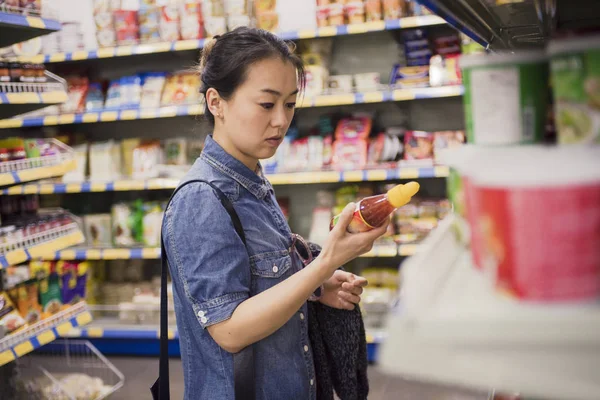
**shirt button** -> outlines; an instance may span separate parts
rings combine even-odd
[[[304,351],[307,352],[309,351],[309,348],[306,344],[304,347]]]
[[[206,317],[201,317],[200,322],[201,320],[201,323],[205,324],[208,320],[208,318]]]
[[[201,318],[205,316],[205,312],[203,311],[199,311],[198,313],[198,317],[199,317]]]
[[[273,272],[276,273],[278,272],[278,268],[275,264],[272,269]]]
[[[314,384],[314,379],[311,379],[310,381],[310,385],[313,386]]]
[[[305,317],[304,313],[300,313],[300,319],[303,320],[305,319]]]

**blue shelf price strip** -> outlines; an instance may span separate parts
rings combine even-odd
[[[344,171],[320,171],[287,173],[267,174],[269,181],[274,185],[315,184],[320,183],[337,183],[381,181],[412,179],[445,178],[449,173],[448,166],[432,166],[430,167],[401,167],[397,169],[379,169]],[[151,179],[149,180],[130,180],[106,182],[90,182],[62,184],[58,183],[38,183],[14,186],[0,190],[1,195],[45,194],[88,193],[122,191],[171,190],[177,187],[179,181],[175,179]],[[17,183],[11,180],[11,184]]]
[[[35,28],[40,29],[57,31],[61,29],[61,25],[60,22],[33,16],[22,15],[13,13],[0,12],[0,25],[11,25],[16,27],[31,28]]]
[[[130,56],[202,49],[207,39],[193,39],[169,42],[155,43],[105,48],[89,51],[79,51],[41,55],[30,57],[22,57],[22,61],[40,63],[55,63],[73,61]],[[374,21],[358,24],[326,27],[294,31],[281,32],[277,35],[286,40],[297,40],[324,37],[330,37],[396,30],[400,29],[440,25],[447,24],[442,18],[432,15],[418,16],[392,20],[380,21]],[[47,21],[51,26],[55,26],[52,21]]]
[[[76,260],[80,261],[87,260],[121,260],[144,259],[159,259],[161,255],[161,251],[159,247],[141,247],[139,248],[112,248],[68,249],[40,255],[40,258],[44,260]],[[375,247],[371,252],[365,254],[364,257],[395,257],[399,256],[404,257],[412,255],[417,251],[417,245],[411,244],[402,244],[398,246],[384,246],[379,248]]]
[[[0,129],[47,126],[94,123],[180,117],[185,116],[195,116],[203,114],[203,105],[199,104],[168,106],[147,109],[135,108],[93,111],[82,113],[76,113],[31,117],[18,117],[0,120]],[[462,96],[464,92],[463,86],[458,85],[454,86],[396,89],[391,88],[386,90],[341,94],[334,94],[311,96],[304,97],[297,108],[330,107],[358,104],[369,104],[396,101],[405,101]]]

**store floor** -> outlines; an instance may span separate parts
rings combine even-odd
[[[484,393],[478,393],[433,385],[387,376],[377,370],[376,365],[369,369],[370,388],[371,386],[369,400],[486,400],[488,396]],[[109,399],[114,400],[150,399],[149,388],[157,375],[158,367],[158,360],[153,358],[108,357],[110,361],[125,375],[125,385]],[[181,363],[179,359],[172,359],[170,364],[171,399],[183,399],[183,380]]]

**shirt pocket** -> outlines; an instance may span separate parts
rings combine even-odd
[[[259,293],[272,287],[290,276],[293,272],[292,264],[293,262],[292,258],[287,250],[265,253],[252,256],[250,260],[252,279],[252,290],[253,294]]]

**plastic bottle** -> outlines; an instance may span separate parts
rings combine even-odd
[[[368,197],[363,199],[357,203],[353,218],[347,229],[350,233],[366,232],[382,225],[392,212],[408,203],[414,195],[418,192],[420,185],[416,182],[408,182],[410,183],[397,185],[384,194]],[[339,219],[339,215],[333,218],[330,225],[330,230],[336,225]]]

